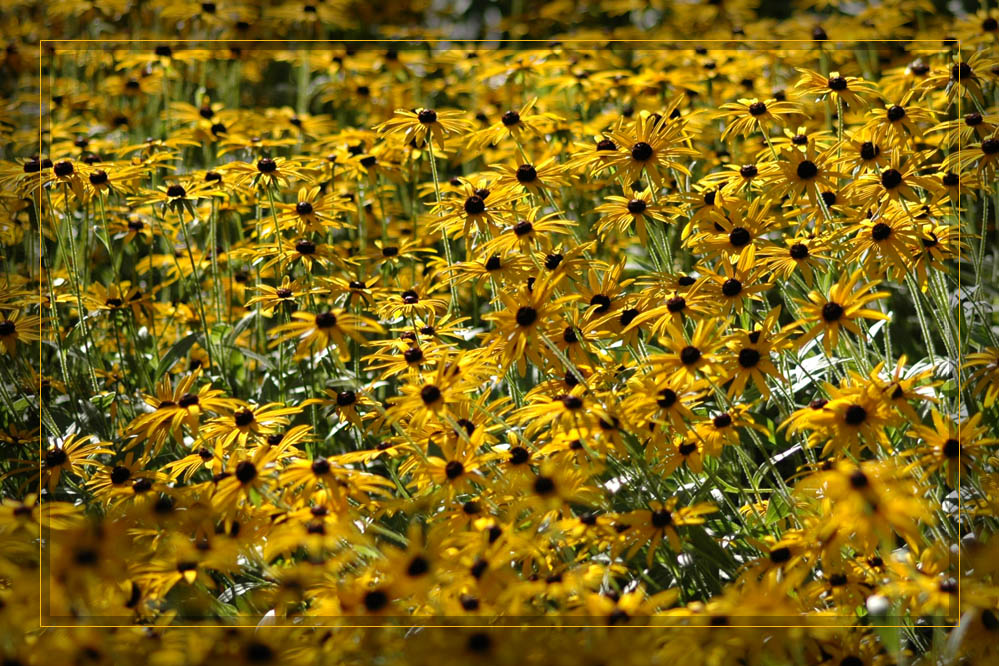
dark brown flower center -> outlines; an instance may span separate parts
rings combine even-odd
[[[513,229],[514,234],[519,237],[522,237],[530,233],[534,230],[532,223],[525,221],[521,221],[514,226]]]
[[[647,208],[646,202],[640,199],[631,199],[627,205],[627,209],[630,213],[635,214],[640,214],[644,212]]]
[[[633,159],[640,162],[644,162],[647,161],[653,157],[654,151],[653,147],[646,142],[638,142],[633,147],[631,153]]]
[[[863,407],[856,404],[852,404],[847,409],[844,416],[844,419],[847,424],[853,426],[858,426],[865,422],[868,416],[867,410]]]
[[[442,398],[442,394],[439,388],[434,385],[426,385],[421,389],[420,396],[424,404],[429,406],[437,402]]]
[[[665,528],[673,523],[673,517],[671,512],[664,509],[651,512],[651,522],[654,527],[659,528]]]
[[[543,496],[552,494],[554,492],[556,487],[554,482],[550,477],[544,476],[539,476],[534,480],[533,488],[535,493]]]
[[[743,288],[741,281],[733,278],[729,278],[723,284],[721,290],[726,297],[734,297],[740,294]]]
[[[760,352],[752,348],[743,348],[738,355],[738,361],[741,366],[745,368],[751,368],[756,366],[759,362],[761,357]]]
[[[314,474],[320,476],[330,473],[331,466],[328,460],[323,457],[319,457],[315,459],[311,465],[311,469]]]
[[[180,397],[178,401],[178,406],[185,408],[199,404],[199,395],[190,393],[186,393]]]
[[[517,169],[515,174],[517,181],[523,184],[529,184],[533,183],[537,180],[538,176],[536,168],[532,165],[528,164],[522,164]]]
[[[131,471],[126,467],[118,465],[113,468],[109,476],[112,484],[119,485],[127,481],[131,476]]]
[[[860,153],[861,158],[866,161],[872,160],[879,156],[880,152],[880,147],[869,141],[868,141],[861,144]]]
[[[249,425],[255,421],[255,415],[250,409],[243,409],[234,413],[234,421],[237,426],[244,427]]]
[[[366,609],[370,612],[376,612],[384,608],[388,604],[389,599],[386,593],[380,590],[373,590],[366,593],[363,598],[363,603]]]
[[[657,405],[663,408],[668,408],[673,406],[678,400],[678,396],[676,392],[669,388],[661,389],[658,394]]]
[[[770,561],[775,564],[781,564],[790,560],[791,556],[791,552],[788,547],[784,546],[772,550],[769,555]]]
[[[603,294],[595,294],[589,301],[590,306],[596,306],[594,312],[597,314],[604,314],[610,309],[611,303],[611,299],[607,296]]]
[[[532,325],[537,321],[538,315],[537,311],[533,308],[528,306],[519,307],[515,317],[517,324],[522,327],[528,327]]]
[[[844,308],[839,304],[831,301],[824,304],[822,308],[821,314],[824,320],[831,323],[839,320],[844,313]]]
[[[45,460],[46,467],[51,468],[59,467],[67,461],[68,457],[64,450],[57,448],[53,448],[46,451]]]
[[[951,78],[956,81],[964,81],[975,78],[971,66],[966,62],[961,62],[961,63],[953,65],[951,69]]]
[[[316,315],[315,320],[316,327],[319,329],[329,329],[335,327],[337,324],[337,317],[331,312],[327,311]]]
[[[473,215],[482,214],[485,210],[485,204],[483,199],[477,195],[472,195],[467,198],[464,204],[464,209],[468,214]]]
[[[502,115],[501,120],[502,124],[507,127],[512,127],[518,124],[521,119],[519,114],[517,111],[509,110]]]
[[[513,465],[521,465],[527,462],[530,458],[530,453],[525,447],[517,446],[510,449],[509,463]]]
[[[752,238],[751,234],[745,227],[735,227],[729,234],[729,241],[734,247],[739,248],[743,247],[751,242]]]
[[[895,188],[902,184],[903,180],[902,174],[897,169],[888,169],[882,173],[881,180],[882,185],[887,191]]]
[[[871,236],[874,241],[879,242],[885,240],[891,235],[892,231],[891,227],[887,224],[882,222],[874,225],[871,230]]]
[[[426,574],[430,568],[429,561],[421,555],[416,555],[411,560],[406,570],[406,574],[411,577],[418,577]]]
[[[682,312],[686,307],[686,299],[680,296],[676,296],[666,300],[666,306],[668,311],[674,314]]]
[[[713,421],[712,421],[715,428],[722,429],[726,428],[732,425],[733,421],[731,415],[727,413],[723,413],[713,418]]]
[[[257,477],[257,470],[254,464],[250,461],[241,461],[236,467],[235,476],[241,483],[246,484],[251,482]]]
[[[798,165],[796,170],[797,176],[803,180],[810,180],[814,178],[818,175],[818,168],[811,160],[802,160]]]
[[[464,474],[464,467],[462,463],[453,459],[445,465],[445,474],[448,479],[453,480]]]
[[[679,355],[681,362],[685,365],[692,365],[697,363],[701,359],[702,355],[701,351],[696,347],[688,345],[682,349]]]

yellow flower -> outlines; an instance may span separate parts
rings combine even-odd
[[[297,340],[296,358],[304,358],[317,348],[320,352],[335,345],[341,362],[351,358],[349,339],[361,344],[365,343],[364,333],[383,333],[383,328],[373,320],[347,312],[327,310],[319,313],[305,312],[296,312],[291,315],[292,321],[276,326],[272,330],[277,336],[270,346],[275,347],[287,341]]]
[[[840,331],[845,330],[859,336],[865,335],[856,322],[861,319],[890,319],[889,315],[866,307],[870,303],[888,296],[888,291],[871,291],[878,286],[879,281],[868,282],[856,289],[863,272],[858,270],[849,275],[845,274],[829,289],[828,295],[824,295],[817,291],[808,292],[808,301],[799,301],[803,317],[795,323],[802,327],[810,327],[806,333],[795,340],[796,347],[800,349],[809,341],[821,335],[826,352],[830,354],[838,342]]]
[[[423,144],[429,136],[433,142],[443,149],[445,137],[452,135],[460,135],[468,133],[472,128],[472,124],[463,118],[463,113],[459,111],[419,108],[412,111],[404,109],[396,109],[394,118],[375,126],[377,132],[388,135],[401,133],[405,142],[413,141],[418,146]]]

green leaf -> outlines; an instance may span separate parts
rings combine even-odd
[[[244,330],[245,331],[252,324],[257,313],[251,312],[243,317],[231,330],[226,338],[225,343],[228,346],[232,346]]]
[[[105,410],[109,408],[116,396],[116,393],[105,391],[94,395],[89,398],[89,402],[100,408]]]
[[[198,339],[198,334],[193,333],[182,338],[174,344],[160,360],[156,369],[154,381],[158,381],[162,375],[180,359],[185,356],[194,343]]]
[[[765,518],[766,524],[770,525],[786,517],[790,514],[790,507],[780,493],[772,493],[769,500]]]
[[[729,571],[734,569],[734,562],[730,554],[720,547],[716,540],[709,535],[703,527],[697,526],[687,526],[685,529],[688,540],[694,547],[697,554],[708,559],[722,570]]]
[[[240,352],[244,356],[257,361],[263,367],[269,369],[272,367],[272,363],[268,358],[250,350],[244,347],[229,347]]]

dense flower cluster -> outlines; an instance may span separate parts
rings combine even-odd
[[[5,267],[0,294],[0,544],[0,652],[8,665],[60,660],[81,663],[304,663],[491,659],[521,663],[889,664],[998,662],[998,379],[996,222],[999,151],[999,10],[935,17],[928,2],[861,4],[847,13],[815,1],[779,21],[748,0],[700,3],[597,2],[576,31],[556,27],[557,4],[482,25],[494,42],[328,42],[299,48],[223,38],[370,36],[370,8],[340,0],[312,4],[110,0],[49,6],[53,29],[103,42],[39,44],[38,3],[15,1],[2,22],[14,37],[0,61],[8,121],[0,125],[0,239]],[[459,32],[476,20],[411,5],[390,9],[383,22],[422,14]],[[397,630],[415,622],[529,627]],[[550,632],[541,646],[530,626],[545,622],[596,628]],[[38,629],[41,624],[147,625],[143,628]],[[559,41],[516,45],[511,38],[557,35]],[[616,41],[642,38],[652,25],[661,45]],[[252,632],[217,625],[267,625]],[[213,626],[181,632],[170,624]]]

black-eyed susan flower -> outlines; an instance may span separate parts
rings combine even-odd
[[[859,77],[845,76],[836,71],[831,72],[826,76],[814,71],[799,68],[800,78],[796,83],[794,90],[800,96],[816,100],[822,100],[828,97],[842,103],[852,109],[859,109],[867,106],[872,98],[878,98],[880,94],[876,85]]]
[[[439,110],[427,108],[419,108],[411,111],[406,109],[395,109],[394,117],[380,124],[375,128],[379,133],[388,134],[401,133],[405,142],[414,141],[417,145],[421,145],[429,138],[443,149],[445,137],[453,134],[458,135],[464,134],[472,129],[471,123],[463,119],[464,113],[456,110]]]
[[[318,313],[306,312],[295,312],[291,314],[292,321],[276,326],[272,330],[277,336],[271,346],[276,346],[288,341],[297,341],[296,358],[306,358],[311,351],[318,352],[335,345],[339,358],[343,361],[349,360],[351,354],[348,339],[364,344],[364,334],[377,333],[383,330],[377,322],[371,319],[343,311],[326,310]]]
[[[959,423],[946,418],[935,409],[931,413],[932,425],[914,424],[908,435],[921,441],[919,447],[903,453],[916,457],[911,466],[928,475],[942,470],[950,487],[957,487],[959,475],[968,473],[975,468],[977,458],[985,452],[984,447],[996,446],[999,442],[996,438],[986,437],[988,431],[981,423],[983,415],[978,413]]]
[[[620,128],[611,134],[610,138],[619,148],[609,160],[610,164],[621,170],[627,182],[633,182],[645,176],[659,187],[671,170],[687,174],[687,167],[680,161],[683,157],[691,155],[692,151],[684,142],[685,136],[683,125],[668,117],[663,117],[650,114],[643,114],[626,129]]]
[[[794,341],[799,349],[809,341],[821,335],[826,352],[831,354],[838,341],[840,331],[845,330],[862,337],[863,333],[855,320],[862,319],[888,319],[889,315],[865,306],[888,295],[885,291],[873,291],[878,286],[878,281],[868,282],[856,288],[863,274],[858,270],[849,275],[843,275],[830,289],[827,296],[818,291],[813,291],[808,294],[808,300],[801,302],[801,311],[804,316],[797,322],[799,326],[808,328],[807,332]]]
[[[8,313],[3,313],[0,323],[0,343],[5,354],[13,358],[18,352],[18,348],[30,342],[35,342],[42,339],[42,331],[45,321],[41,316],[25,314],[19,311]]]
[[[688,525],[701,525],[707,520],[702,516],[715,512],[716,508],[708,503],[679,506],[679,498],[674,497],[664,501],[653,501],[648,509],[642,509],[614,516],[615,523],[629,527],[618,536],[621,550],[626,558],[632,557],[643,547],[647,548],[646,562],[650,567],[660,545],[665,542],[675,553],[683,550],[679,529]]]
[[[64,474],[68,476],[79,477],[86,468],[101,464],[94,456],[113,452],[106,442],[97,442],[89,435],[69,435],[60,444],[52,446],[44,452],[41,471],[43,486],[47,488],[50,493],[54,492]]]
[[[520,288],[513,294],[501,292],[496,295],[503,308],[484,316],[485,320],[494,322],[494,331],[490,336],[505,369],[516,363],[520,373],[525,375],[528,361],[540,365],[544,350],[544,331],[561,320],[560,312],[562,304],[575,300],[578,295],[554,296],[555,285],[548,281],[536,281],[531,288]]]
[[[717,117],[728,120],[721,138],[724,142],[731,135],[747,136],[757,131],[769,132],[771,125],[776,124],[783,125],[788,122],[789,118],[798,115],[803,115],[803,110],[801,106],[792,102],[784,101],[778,101],[774,99],[760,100],[756,98],[748,99],[742,98],[735,102],[723,104]]]

